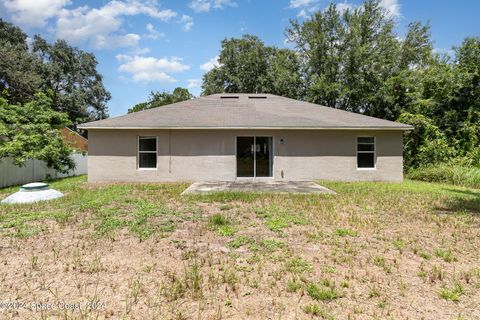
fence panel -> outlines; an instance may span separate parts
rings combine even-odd
[[[36,181],[43,181],[48,176],[55,178],[80,175],[87,173],[87,156],[80,153],[72,154],[72,157],[77,167],[66,174],[59,173],[54,170],[47,168],[46,164],[42,161],[33,159],[27,161],[24,167],[19,167],[14,165],[11,158],[4,158],[0,160],[0,188],[15,185],[23,184]]]

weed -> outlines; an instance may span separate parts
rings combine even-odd
[[[328,301],[333,300],[338,298],[339,296],[338,292],[333,288],[324,286],[319,286],[315,284],[311,283],[307,285],[306,290],[307,293],[312,299],[322,301]]]
[[[270,252],[277,251],[275,250],[286,248],[286,246],[285,242],[275,239],[263,239],[261,243],[263,247],[266,251]]]
[[[334,235],[341,237],[348,237],[346,236],[353,237],[357,237],[358,235],[357,231],[350,229],[343,228],[339,228],[334,231]]]
[[[380,297],[380,292],[377,287],[373,286],[375,287],[373,287],[369,290],[368,297],[371,298]]]
[[[310,304],[303,307],[303,311],[307,314],[314,316],[318,316],[326,320],[334,320],[335,318],[330,314],[324,310],[319,306],[316,304]]]
[[[431,259],[431,255],[429,253],[422,251],[417,254],[422,258],[426,260],[430,260]]]
[[[247,236],[240,236],[235,239],[228,242],[228,246],[231,248],[239,248],[246,245],[251,244],[255,242],[254,239],[251,238]]]
[[[287,281],[287,292],[294,293],[292,292],[297,292],[300,288],[301,290],[302,285],[299,281],[294,278],[292,278]]]
[[[443,299],[452,301],[457,302],[461,299],[460,298],[464,293],[464,289],[462,285],[458,283],[456,283],[452,288],[448,288],[446,287],[441,290],[439,294]]]
[[[289,260],[286,264],[286,270],[293,273],[300,273],[309,272],[313,269],[310,263],[307,261],[299,257],[297,257]]]
[[[437,249],[435,252],[435,256],[436,256],[443,259],[444,261],[449,263],[455,261],[455,259],[451,250],[447,250]]]

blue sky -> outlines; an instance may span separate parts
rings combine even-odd
[[[312,12],[325,8],[330,1],[326,0],[187,0],[183,1],[163,0],[122,0],[108,1],[42,0],[0,0],[0,16],[22,27],[29,35],[38,34],[51,41],[62,37],[81,49],[95,53],[99,62],[98,69],[104,77],[104,84],[113,96],[109,104],[109,114],[113,116],[126,113],[128,108],[139,102],[145,101],[152,90],[173,90],[176,86],[188,87],[195,95],[199,95],[202,75],[215,64],[215,58],[218,54],[221,40],[227,37],[238,37],[246,33],[257,35],[268,45],[285,46],[284,30],[289,24],[289,19],[306,19]],[[459,45],[464,38],[470,36],[480,36],[480,0],[449,1],[445,0],[382,0],[381,4],[396,18],[398,35],[403,36],[407,24],[412,21],[430,22],[434,46],[438,52],[449,52],[453,46]],[[357,0],[335,1],[341,8],[358,6],[362,2]]]

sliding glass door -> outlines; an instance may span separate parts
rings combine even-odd
[[[273,177],[273,162],[272,137],[262,137],[250,136],[248,137],[237,137],[237,177],[249,177],[253,178],[258,177]]]

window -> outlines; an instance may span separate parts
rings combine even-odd
[[[138,169],[156,169],[157,165],[157,137],[153,136],[146,137],[140,135],[138,143]]]
[[[364,168],[375,168],[375,137],[357,137],[357,168],[361,169]]]

